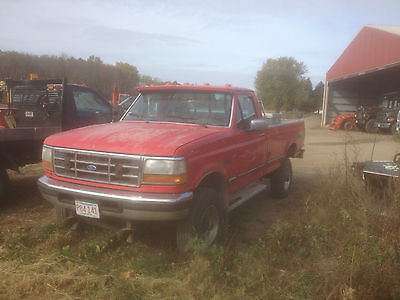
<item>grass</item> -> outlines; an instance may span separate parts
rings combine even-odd
[[[39,221],[28,230],[4,232],[0,233],[0,298],[11,299],[29,298],[142,299],[311,299],[400,299],[400,216],[399,189],[395,188],[385,193],[373,193],[365,189],[361,181],[342,168],[337,168],[330,175],[320,176],[318,187],[301,201],[301,206],[292,217],[277,221],[255,240],[248,242],[240,240],[230,233],[227,240],[218,246],[207,247],[200,241],[194,240],[189,244],[185,255],[179,255],[171,245],[160,243],[152,243],[140,238],[129,244],[118,239],[113,232],[83,225],[77,231],[70,231],[57,225],[51,220]]]

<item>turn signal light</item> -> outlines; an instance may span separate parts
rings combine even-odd
[[[42,166],[46,169],[51,170],[53,169],[52,162],[48,161],[44,161],[44,159],[42,162]]]
[[[186,179],[186,174],[176,175],[168,175],[148,174],[144,174],[143,179],[143,183],[150,184],[182,184],[186,182],[187,178]]]

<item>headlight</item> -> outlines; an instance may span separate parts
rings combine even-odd
[[[396,119],[393,117],[389,117],[388,120],[390,122],[392,122]]]
[[[182,159],[177,160],[175,159],[167,159],[169,158],[155,159],[150,158],[145,160],[144,168],[143,173],[143,184],[182,184],[186,182],[186,162]]]
[[[49,148],[45,146],[43,146],[42,151],[42,164],[44,168],[49,170],[53,171],[53,153],[52,149]]]

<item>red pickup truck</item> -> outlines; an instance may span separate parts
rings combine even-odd
[[[139,96],[118,122],[81,128],[50,136],[44,142],[42,157],[45,175],[37,181],[42,195],[56,207],[56,216],[60,223],[71,217],[98,219],[97,221],[118,220],[130,224],[136,221],[176,221],[177,245],[182,249],[191,237],[198,236],[208,244],[214,243],[226,229],[228,212],[265,189],[270,181],[273,195],[284,198],[290,192],[292,179],[291,157],[302,157],[304,150],[305,123],[300,120],[275,122],[263,117],[262,107],[252,90],[227,86],[223,87],[185,85],[181,86],[168,85],[164,86],[138,87]]]

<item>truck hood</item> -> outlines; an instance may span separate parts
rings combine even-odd
[[[170,156],[174,155],[175,150],[183,145],[207,136],[224,130],[224,128],[212,127],[206,127],[198,125],[186,124],[143,122],[130,122],[124,121],[122,122],[90,126],[76,129],[50,136],[45,141],[45,145],[67,148],[118,153],[147,155],[158,156]]]

